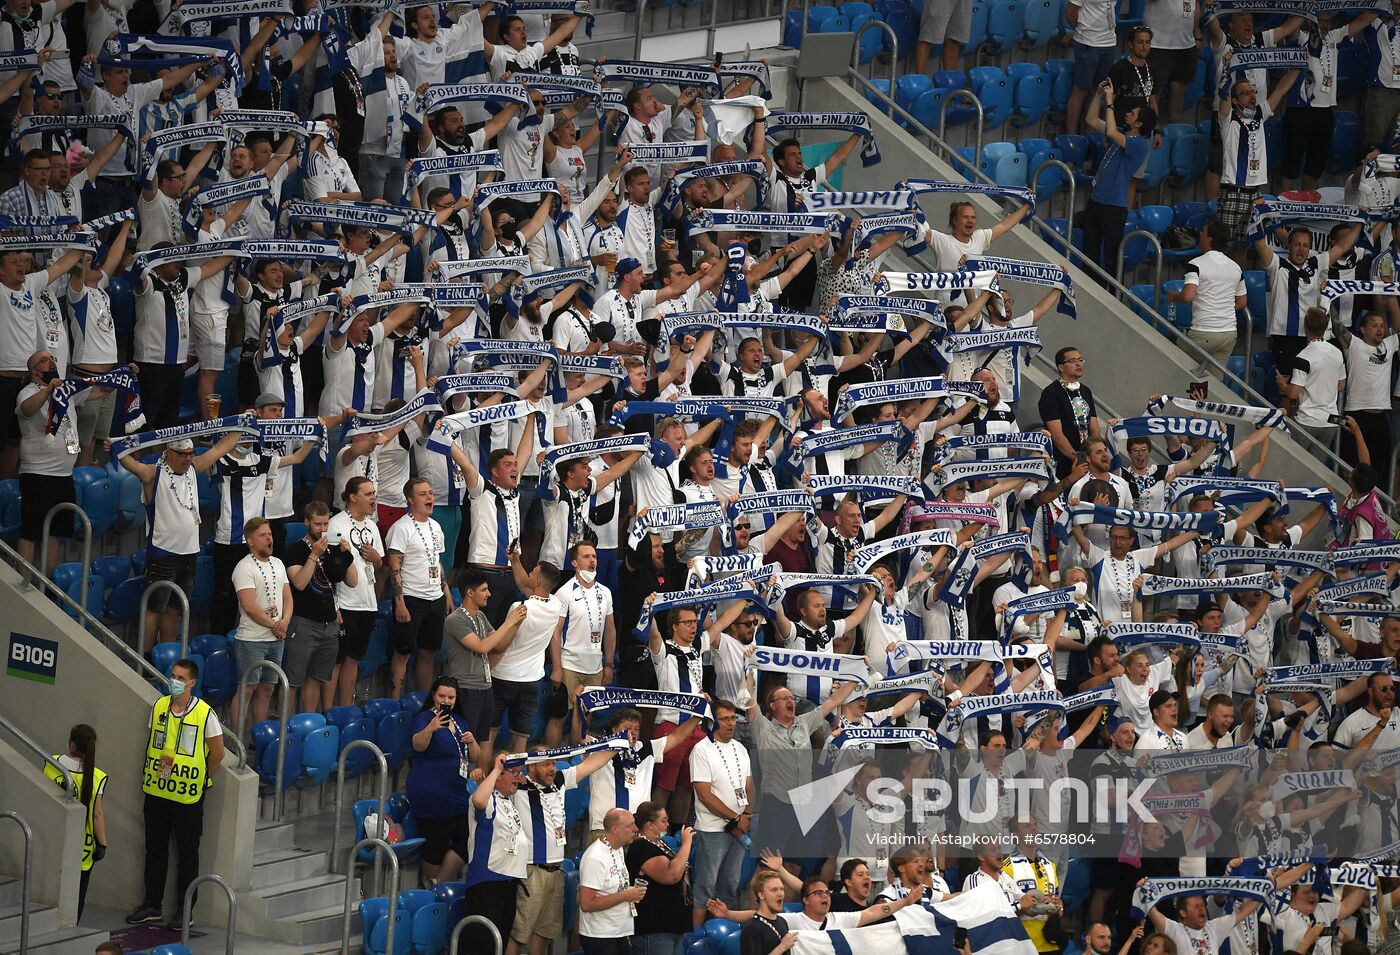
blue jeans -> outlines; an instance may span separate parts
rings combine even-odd
[[[699,859],[694,863],[695,869],[693,892],[695,909],[703,910],[710,899],[717,898],[727,903],[734,901],[737,895],[738,884],[744,853],[743,843],[726,832],[706,832],[696,831],[695,836],[699,850]]]
[[[1073,85],[1079,89],[1092,91],[1107,78],[1110,69],[1117,58],[1117,46],[1099,47],[1092,47],[1074,40],[1072,45],[1074,53],[1074,62]]]
[[[362,149],[359,156],[360,172],[358,179],[362,188],[363,200],[368,201],[381,198],[386,199],[392,204],[400,203],[404,188],[404,161],[396,155],[386,155],[367,152]]]
[[[632,949],[633,955],[681,955],[683,935],[670,933],[655,933],[632,936]]]
[[[254,663],[266,661],[282,666],[284,642],[280,640],[272,641],[255,641],[234,639],[235,658],[240,677]],[[276,673],[269,668],[264,667],[257,671],[250,682],[250,686],[259,683],[273,684],[279,681]]]

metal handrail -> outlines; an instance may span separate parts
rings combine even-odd
[[[457,946],[461,935],[468,924],[480,924],[485,926],[494,940],[494,955],[502,955],[502,939],[496,926],[483,915],[469,915],[460,921],[455,927],[452,933],[446,950],[449,955],[453,955],[457,950]]]
[[[0,812],[0,820],[9,819],[15,822],[20,828],[24,842],[24,859],[21,885],[19,955],[28,955],[33,853],[33,832],[31,826],[23,816],[13,811]]]
[[[1217,361],[1187,337],[1171,326],[1157,310],[1155,304],[1145,302],[1121,286],[1116,279],[1074,247],[1070,237],[1062,237],[1045,227],[1045,222],[1033,214],[1029,220],[1040,225],[1047,241],[1056,243],[1076,267],[1096,278],[1127,302],[1137,302],[1160,323],[1160,331],[1190,356],[1198,359],[1199,367],[1209,370],[1239,394],[1264,407],[1273,407],[1272,403],[1249,384]],[[905,124],[913,134],[927,139],[931,147],[943,153],[955,167],[964,160],[940,134],[936,134],[857,71],[848,69],[848,78],[855,84],[860,84],[887,103],[894,112],[905,119]],[[1347,465],[1330,449],[1300,429],[1290,429],[1290,435],[1322,463],[1336,470]],[[1400,514],[1394,498],[1378,490],[1379,496],[1393,514]],[[972,176],[985,183],[997,184],[972,162]]]
[[[1032,173],[1028,184],[1032,191],[1036,190],[1039,177],[1044,170],[1049,167],[1054,167],[1063,171],[1066,177],[1068,188],[1068,192],[1066,212],[1066,233],[1072,242],[1076,194],[1077,187],[1073,169],[1067,163],[1062,160],[1050,158],[1041,162]],[[1047,208],[1051,203],[1047,200]]]
[[[355,748],[365,748],[371,750],[378,764],[379,773],[378,790],[378,817],[381,822],[386,819],[386,810],[388,794],[388,770],[387,761],[382,749],[372,741],[363,739],[353,741],[345,746],[341,751],[338,762],[333,817],[331,849],[329,855],[328,874],[335,874],[339,849],[340,823],[347,756]],[[376,853],[375,860],[375,884],[379,885],[381,875],[380,860]]]
[[[183,900],[183,915],[181,931],[181,943],[188,948],[189,942],[193,908],[193,900],[197,886],[203,882],[211,882],[219,886],[228,898],[228,915],[226,925],[226,955],[234,955],[237,907],[236,894],[227,881],[217,874],[209,873],[197,877],[186,888]]]
[[[643,26],[644,15],[648,4],[648,0],[639,0],[637,7],[636,14],[633,56],[633,60],[640,60],[643,40]]]
[[[974,92],[966,89],[951,90],[944,99],[940,107],[939,126],[939,141],[944,143],[943,138],[946,131],[947,113],[949,105],[957,98],[968,99],[975,108],[977,115],[975,152],[971,165],[975,170],[982,154],[985,116],[984,106]],[[949,147],[949,161],[960,161],[961,157]],[[892,99],[893,89],[889,98],[891,105],[896,105]],[[858,71],[853,71],[855,75],[859,75]]]
[[[7,731],[19,741],[22,745],[40,758],[44,764],[57,770],[63,777],[66,791],[72,800],[78,801],[80,797],[74,776],[54,758],[39,744],[3,716],[0,716],[0,727]]]
[[[237,734],[240,740],[245,736],[252,702],[248,697],[249,679],[253,673],[265,668],[271,669],[277,677],[280,690],[278,752],[274,780],[274,822],[281,822],[285,796],[283,785],[286,750],[286,736],[289,717],[290,689],[286,673],[280,666],[268,659],[252,663],[243,673],[239,685],[239,716]],[[246,749],[240,761],[240,769],[246,768]]]
[[[890,26],[882,20],[872,19],[862,25],[856,32],[852,52],[850,68],[857,69],[859,64],[861,45],[861,38],[865,31],[873,27],[881,28],[888,37],[891,47],[891,54],[888,71],[888,82],[891,94],[895,92],[895,87],[897,68],[900,61],[898,38],[896,34]]]
[[[57,600],[61,604],[73,609],[79,621],[89,634],[99,638],[107,647],[124,656],[133,669],[146,680],[157,682],[164,680],[164,675],[137,651],[115,635],[107,626],[81,606],[6,543],[0,539],[0,557],[11,565],[23,580],[36,582],[38,588]]]
[[[182,658],[188,656],[188,649],[191,611],[189,600],[181,588],[171,580],[159,580],[149,584],[143,591],[138,612],[137,647],[138,652],[145,652],[148,607],[152,593],[162,589],[168,590],[177,596],[181,606],[180,654]]]
[[[1135,229],[1123,236],[1119,244],[1117,260],[1117,278],[1120,286],[1125,289],[1129,286],[1123,280],[1126,257],[1126,249],[1129,239],[1140,236],[1145,237],[1155,249],[1155,255],[1154,288],[1160,290],[1162,286],[1163,250],[1160,241],[1157,236],[1147,230]]]
[[[385,952],[394,952],[394,919],[397,907],[397,898],[400,882],[400,869],[398,860],[391,846],[384,839],[368,837],[356,843],[350,850],[347,873],[353,872],[354,859],[362,848],[373,847],[377,859],[382,850],[390,861],[393,875],[392,888],[388,894],[389,904]],[[345,895],[342,928],[341,952],[348,952],[351,918],[352,888],[354,881],[348,873],[345,882]]]
[[[82,569],[82,577],[80,585],[80,603],[86,609],[91,573],[92,527],[89,517],[75,504],[61,501],[48,511],[43,522],[38,556],[40,576],[48,577],[48,546],[51,534],[51,524],[56,514],[65,510],[74,512],[81,520],[84,530]]]

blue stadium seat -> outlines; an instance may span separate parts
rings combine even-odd
[[[235,657],[232,649],[219,649],[206,656],[201,678],[203,685],[202,697],[212,706],[219,707],[230,701],[236,693],[239,676]]]
[[[967,75],[961,69],[935,72],[933,79],[933,87],[949,92],[959,89],[970,89]],[[966,103],[965,99],[959,98],[948,107],[946,119],[948,126],[962,125],[973,120],[976,115],[976,111]],[[935,115],[935,128],[938,122]]]
[[[1130,299],[1129,304],[1135,314],[1150,323],[1152,319],[1152,312],[1157,305],[1156,296],[1157,291],[1154,285],[1147,284],[1138,284],[1130,286],[1130,292],[1143,302],[1141,303]]]
[[[1163,298],[1163,306],[1165,317],[1177,328],[1183,331],[1190,327],[1192,317],[1191,303],[1179,302],[1174,303],[1167,301],[1164,293]],[[1163,292],[1172,291],[1179,292],[1184,288],[1183,280],[1168,280],[1163,283]]]
[[[95,537],[103,536],[118,520],[118,504],[117,483],[104,469],[95,467],[80,467],[74,469],[73,475],[76,503],[87,515],[92,526],[92,532]]]
[[[990,13],[990,0],[973,0],[970,13],[971,17],[969,39],[963,51],[965,55],[971,55],[987,42],[988,24]]]
[[[1128,10],[1126,12],[1118,11],[1117,16],[1117,30],[1126,31],[1143,24],[1143,18],[1146,0],[1129,0]]]
[[[999,185],[1008,186],[1026,186],[1029,165],[1027,157],[1021,153],[1013,153],[1003,157],[998,161],[993,178]]]
[[[1174,213],[1170,206],[1158,205],[1144,205],[1138,209],[1140,227],[1159,237],[1172,225]]]
[[[811,32],[824,33],[834,33],[851,32],[850,22],[845,17],[837,15],[826,18],[813,28]]]
[[[352,705],[331,707],[325,714],[326,723],[343,728],[353,722],[363,719],[365,715],[360,707]]]
[[[1024,23],[1024,9],[1020,0],[991,0],[987,13],[987,38],[985,51],[991,53],[1005,51],[1020,43],[1025,34]]]
[[[1045,67],[1046,72],[1050,79],[1051,87],[1050,98],[1053,109],[1062,114],[1067,108],[1068,100],[1072,90],[1074,65],[1073,60],[1059,59],[1046,60]]]
[[[456,923],[466,915],[466,894],[464,882],[460,881],[438,883],[433,892],[435,901],[445,906],[447,912],[448,924],[455,927]]]
[[[892,98],[888,78],[875,78],[870,81],[872,88],[865,88],[865,97],[873,108],[881,112],[888,113],[889,109],[885,101],[879,94]]]
[[[941,108],[948,91],[941,88],[934,88],[925,91],[916,99],[909,111],[917,122],[929,131],[935,131],[938,125]]]
[[[1024,0],[1023,32],[1022,45],[1025,49],[1034,49],[1046,46],[1059,32],[1059,4],[1053,0]]]
[[[783,45],[796,49],[801,49],[801,10],[789,10],[784,14],[783,37]]]
[[[327,722],[323,714],[317,713],[295,713],[288,718],[288,731],[303,736],[312,731],[326,726]]]
[[[859,0],[847,0],[836,7],[840,14],[845,16],[852,21],[858,16],[864,15],[869,16],[875,14],[875,7],[870,3]]]
[[[1263,332],[1267,324],[1267,273],[1263,270],[1252,269],[1244,271],[1243,276],[1247,299],[1247,310],[1255,330]]]
[[[422,905],[414,910],[412,918],[411,951],[415,955],[438,955],[447,944],[449,931],[447,907],[438,901]]]
[[[117,529],[135,528],[144,527],[146,516],[145,505],[142,496],[143,490],[140,480],[132,473],[123,471],[117,480],[118,506],[118,518]]]
[[[1014,105],[1013,126],[1024,127],[1040,122],[1048,112],[1050,107],[1050,79],[1042,74],[1020,76],[1014,81],[1013,96]]]
[[[93,559],[90,568],[90,572],[102,579],[102,591],[104,598],[116,587],[131,576],[131,567],[129,558],[123,555],[109,555]]]
[[[901,7],[890,11],[885,14],[886,21],[894,32],[902,55],[907,56],[909,51],[913,50],[917,39],[919,19],[918,15],[911,9],[906,7]],[[889,50],[889,37],[881,32],[887,50]]]
[[[365,717],[373,721],[377,727],[384,717],[401,710],[400,701],[390,698],[377,698],[366,701],[363,705],[362,709]]]
[[[1061,134],[1054,138],[1054,148],[1060,152],[1065,162],[1077,171],[1082,170],[1088,154],[1088,140],[1084,136],[1072,134]]]
[[[1213,82],[1214,71],[1213,66],[1213,59],[1208,44],[1202,51],[1196,62],[1193,78],[1187,85],[1184,94],[1183,104],[1185,110],[1190,111],[1206,97],[1208,84]]]
[[[1233,355],[1228,357],[1226,365],[1228,370],[1238,378],[1244,381],[1248,379],[1246,364],[1246,357],[1242,355]],[[1231,381],[1226,381],[1227,386],[1238,395],[1243,398],[1245,394],[1243,387]]]
[[[400,700],[400,708],[408,712],[413,715],[422,710],[427,700],[427,693],[423,691],[415,691],[403,694]]]
[[[276,775],[277,755],[279,747],[285,748],[282,789],[290,789],[297,783],[302,762],[303,737],[289,728],[285,739],[279,741],[274,739],[263,750],[257,768],[261,781],[270,786],[275,786]]]
[[[883,30],[873,29],[860,33],[865,24],[876,18],[873,14],[864,14],[850,18],[850,28],[852,32],[859,34],[859,63],[863,64],[868,63],[880,52],[884,45],[885,35]]]
[[[1189,187],[1201,179],[1205,174],[1208,157],[1206,138],[1199,133],[1193,133],[1180,138],[1172,147],[1170,169],[1170,182],[1175,187]]]
[[[983,129],[988,130],[998,129],[1010,119],[1014,111],[1013,89],[1009,81],[1003,76],[996,79],[988,79],[976,92],[983,105],[984,113]]]
[[[1014,154],[1017,150],[1014,143],[998,141],[984,145],[979,167],[984,173],[990,176],[994,171],[998,162],[1004,157]]]
[[[1016,143],[1016,147],[1018,151],[1032,157],[1041,152],[1051,149],[1053,145],[1049,139],[1041,138],[1021,138]]]
[[[894,97],[896,104],[913,113],[913,105],[918,98],[932,87],[932,77],[927,74],[905,74],[897,78]]]
[[[196,560],[195,584],[192,595],[191,606],[191,614],[201,614],[207,609],[214,589],[214,564],[212,555],[200,554]]]
[[[1148,190],[1155,189],[1165,180],[1170,171],[1170,151],[1164,139],[1161,146],[1152,148],[1149,153],[1145,171],[1143,177],[1138,180],[1137,189],[1139,197]]]
[[[364,740],[377,743],[375,727],[371,720],[361,718],[340,726],[340,751],[337,755],[337,759],[353,741]],[[346,757],[346,776],[351,779],[356,778],[369,769],[375,763],[371,752],[358,747]]]
[[[66,592],[72,584],[80,580],[83,569],[82,563],[77,562],[60,563],[50,571],[49,577],[58,588]]]
[[[140,601],[145,588],[144,578],[136,577],[127,580],[118,585],[107,597],[103,612],[103,621],[116,625],[128,623],[135,620],[139,612]]]
[[[1363,146],[1362,137],[1362,124],[1360,116],[1354,112],[1334,109],[1334,126],[1329,158],[1329,163],[1333,172],[1350,172],[1359,162]]]
[[[359,904],[359,912],[362,924],[362,949],[367,953],[372,952],[371,939],[378,924],[387,918],[389,909],[389,900],[385,898],[371,898],[362,900]],[[385,944],[381,935],[380,946]]]
[[[809,32],[816,32],[818,25],[839,15],[838,9],[832,6],[818,5],[811,5],[808,16]]]
[[[305,522],[295,521],[285,524],[286,538],[286,542],[291,543],[306,537],[307,529]]]
[[[377,726],[377,743],[384,752],[391,773],[396,773],[403,764],[408,755],[410,734],[411,714],[405,711],[399,711],[383,718]]]

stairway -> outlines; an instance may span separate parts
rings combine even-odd
[[[280,941],[308,954],[337,951],[341,934],[346,876],[328,873],[330,833],[330,813],[280,822],[259,822],[255,837],[252,888],[239,896],[238,933]],[[359,878],[352,887],[351,952],[360,950],[360,922],[357,909],[360,896]],[[342,854],[347,854],[350,836],[342,840]]]
[[[35,904],[31,900],[28,950],[31,955],[90,955],[97,945],[109,939],[107,931],[96,931],[81,927],[58,928],[56,908]],[[10,955],[19,952],[21,885],[20,880],[0,878],[0,955]]]

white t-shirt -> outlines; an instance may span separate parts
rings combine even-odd
[[[564,668],[578,673],[591,674],[600,672],[603,666],[602,641],[607,618],[613,613],[613,596],[608,587],[597,581],[587,588],[575,577],[563,585],[556,594],[564,609],[566,622],[561,636],[562,642],[561,660]]]
[[[1155,664],[1150,668],[1147,680],[1140,686],[1133,685],[1126,675],[1113,678],[1111,682],[1115,689],[1119,705],[1119,715],[1132,721],[1139,735],[1145,735],[1155,729],[1148,704],[1152,694],[1164,683],[1171,679],[1173,674],[1173,666],[1170,656]]]
[[[1147,0],[1143,12],[1143,22],[1152,32],[1152,49],[1179,50],[1193,49],[1195,44],[1194,33],[1197,23],[1196,3],[1191,0]]]
[[[0,286],[0,371],[26,372],[29,357],[41,348],[35,303],[48,284],[47,271],[39,270],[24,277],[22,286],[17,290]]]
[[[1352,334],[1346,351],[1347,387],[1345,406],[1346,411],[1388,411],[1390,407],[1390,386],[1392,366],[1396,353],[1400,348],[1400,335],[1388,334],[1377,347],[1368,345],[1358,335]]]
[[[1104,623],[1131,622],[1134,591],[1133,584],[1137,577],[1144,574],[1155,558],[1156,546],[1152,546],[1129,551],[1123,560],[1116,560],[1110,554],[1091,546],[1090,556],[1094,601]]]
[[[992,239],[992,229],[976,229],[966,243],[949,234],[930,229],[924,235],[935,255],[938,268],[943,271],[956,270],[964,256],[971,258],[979,256],[988,248]]]
[[[1221,945],[1231,934],[1235,925],[1235,915],[1229,914],[1208,921],[1203,929],[1195,930],[1189,929],[1171,918],[1166,918],[1162,932],[1173,941],[1178,955],[1218,955]]]
[[[1073,33],[1073,40],[1093,48],[1116,47],[1117,39],[1115,9],[1118,5],[1112,0],[1078,0],[1075,4],[1079,8],[1078,21]]]
[[[736,814],[748,808],[745,781],[751,774],[749,753],[736,738],[722,744],[708,738],[696,742],[690,753],[691,781],[711,783],[711,794]],[[697,797],[695,801],[697,817],[696,829],[703,832],[723,832],[730,818],[717,815]]]
[[[274,619],[280,619],[283,614],[282,600],[284,589],[289,583],[285,567],[280,559],[271,556],[264,562],[249,554],[238,563],[231,578],[236,592],[253,590],[257,604]],[[240,605],[236,639],[259,642],[270,642],[278,639],[270,629],[252,620]]]
[[[1230,257],[1217,250],[1209,250],[1187,262],[1184,280],[1185,285],[1197,285],[1196,299],[1191,303],[1192,315],[1191,328],[1199,332],[1216,333],[1236,331],[1235,296],[1246,294],[1242,270]]]
[[[516,636],[500,659],[492,668],[493,678],[514,682],[536,682],[544,677],[547,648],[557,625],[566,612],[563,602],[554,594],[544,597],[530,596],[523,601],[528,614],[519,627]]]
[[[421,522],[414,519],[411,514],[405,514],[390,527],[385,543],[387,550],[402,555],[401,576],[404,595],[426,600],[440,599],[443,595],[440,557],[445,545],[445,535],[439,524],[431,518]]]
[[[1334,345],[1321,341],[1313,341],[1308,343],[1295,359],[1290,383],[1302,386],[1296,419],[1299,424],[1319,428],[1337,424],[1333,419],[1337,416],[1340,394],[1337,386],[1347,378],[1341,353]]]
[[[21,438],[20,473],[71,478],[79,449],[76,422],[78,404],[91,396],[93,391],[86,391],[73,398],[61,422],[52,434],[46,433],[50,404],[49,400],[44,400],[33,414],[25,415],[20,412],[20,405],[40,391],[41,386],[31,381],[17,394],[14,411],[18,420]]]
[[[358,576],[357,586],[351,588],[342,580],[336,583],[336,606],[343,610],[376,611],[378,604],[375,592],[375,568],[360,555],[359,547],[367,544],[383,557],[386,551],[373,515],[360,522],[353,519],[348,511],[340,511],[330,518],[327,533],[339,535],[350,542],[352,550],[352,562]]]
[[[631,883],[626,863],[624,850],[610,846],[604,839],[598,839],[584,851],[579,864],[579,883],[581,887],[588,887],[605,896],[615,894],[627,888]],[[629,904],[625,902],[590,912],[579,908],[579,934],[589,938],[627,938],[633,934],[634,921]]]

